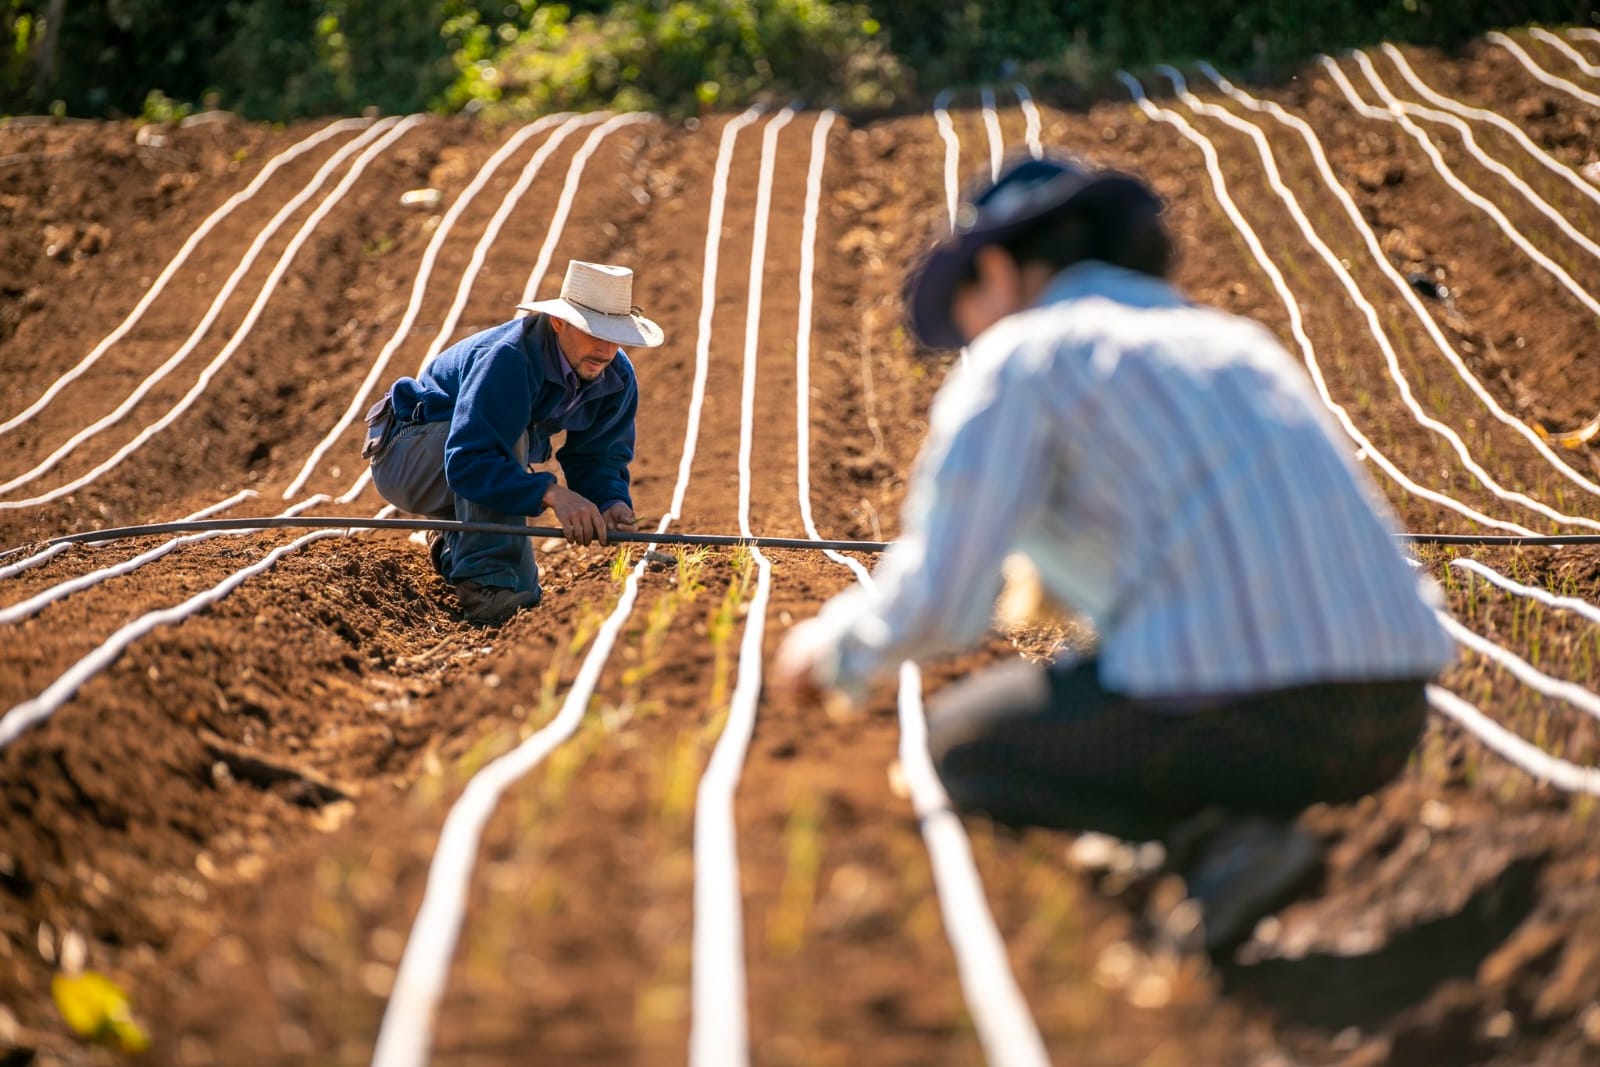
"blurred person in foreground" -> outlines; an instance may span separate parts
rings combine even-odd
[[[1240,943],[1319,861],[1319,847],[1294,821],[1312,803],[1355,800],[1401,772],[1425,722],[1425,683],[1452,660],[1452,646],[1394,537],[1396,524],[1286,351],[1258,324],[1186,301],[1167,279],[1172,253],[1158,197],[1136,178],[1047,157],[1015,164],[959,212],[956,229],[934,247],[906,287],[913,330],[931,348],[971,347],[938,395],[905,506],[902,536],[876,568],[877,594],[852,589],[790,633],[779,655],[774,680],[812,702],[834,691],[855,699],[898,664],[972,646],[989,628],[1008,552],[1026,556],[1050,599],[1087,617],[1099,637],[1093,653],[1044,665],[1012,661],[954,683],[929,702],[929,749],[954,807],[1011,824],[1089,830],[1166,843],[1169,868],[1184,876],[1189,899],[1157,931],[1180,945],[1221,953]]]
[[[375,487],[386,500],[407,512],[443,519],[518,525],[549,507],[569,541],[606,543],[608,530],[635,530],[629,468],[634,451],[638,390],[634,370],[622,347],[656,347],[664,342],[662,330],[632,305],[633,272],[626,267],[570,261],[558,299],[517,305],[529,314],[473,335],[439,353],[416,378],[402,377],[367,415],[369,430],[363,456],[370,459]],[[528,536],[451,532],[428,539],[433,568],[455,588],[465,618],[480,625],[499,624],[542,600],[533,550]],[[568,484],[530,467],[551,458],[551,437],[564,430],[567,438],[556,456]]]

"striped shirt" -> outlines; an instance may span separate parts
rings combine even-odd
[[[971,646],[991,623],[1005,555],[1021,552],[1037,567],[1044,590],[1096,626],[1102,686],[1133,697],[1179,699],[1239,695],[1316,682],[1373,681],[1433,676],[1453,659],[1453,646],[1432,612],[1438,592],[1406,566],[1390,511],[1354,460],[1299,368],[1267,330],[1250,321],[1186,302],[1168,282],[1097,263],[1078,264],[1057,275],[1036,305],[983,332],[939,392],[905,505],[903,538],[885,554],[876,571],[876,594],[857,588],[830,601],[821,614],[823,632],[835,636],[834,652],[818,665],[819,679],[858,694],[870,678],[900,662]]]

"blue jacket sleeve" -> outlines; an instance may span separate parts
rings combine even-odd
[[[635,442],[635,420],[638,402],[637,381],[630,376],[626,389],[606,398],[606,405],[586,431],[569,431],[557,458],[566,477],[567,486],[592,502],[602,510],[619,501],[632,507],[629,466],[633,457]]]
[[[543,497],[555,480],[551,474],[529,472],[517,453],[517,446],[527,428],[532,399],[527,363],[519,348],[504,346],[484,352],[465,366],[445,447],[445,476],[450,489],[471,501],[508,515],[534,515],[544,510]]]

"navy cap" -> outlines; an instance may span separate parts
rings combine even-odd
[[[1107,170],[1092,170],[1064,157],[1027,158],[1008,167],[993,183],[959,206],[953,231],[936,244],[908,281],[906,302],[912,329],[922,343],[931,348],[957,348],[966,343],[951,318],[951,304],[957,288],[980,248],[1019,236],[1039,222],[1094,189],[1097,210],[1124,212],[1136,210],[1160,211],[1160,201],[1145,183],[1129,175]]]

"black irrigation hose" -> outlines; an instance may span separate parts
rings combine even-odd
[[[1580,535],[1525,536],[1517,535],[1461,535],[1439,534],[1403,534],[1399,537],[1404,543],[1470,546],[1553,547],[1572,545],[1587,545],[1600,544],[1600,534]]]
[[[350,528],[453,531],[535,537],[564,537],[560,528],[427,519],[293,516],[195,520],[94,530],[60,536],[44,542],[44,547],[177,533],[285,528]],[[890,546],[888,542],[825,540],[756,536],[748,538],[732,535],[608,531],[609,541],[620,543],[648,543],[735,547],[745,545],[761,548],[848,551],[877,554]],[[1411,544],[1526,547],[1600,544],[1600,534],[1539,536],[1426,534],[1409,533],[1398,535],[1401,542]],[[0,553],[0,559],[22,551],[22,546]]]
[[[564,537],[560,528],[429,519],[297,516],[194,520],[96,530],[60,536],[45,542],[44,547],[175,533],[286,528],[349,528],[450,531],[534,537]],[[611,542],[676,544],[735,547],[745,545],[761,548],[851,551],[874,553],[885,550],[889,543],[865,541],[826,541],[797,538],[671,533],[634,532],[610,530],[607,536]]]

